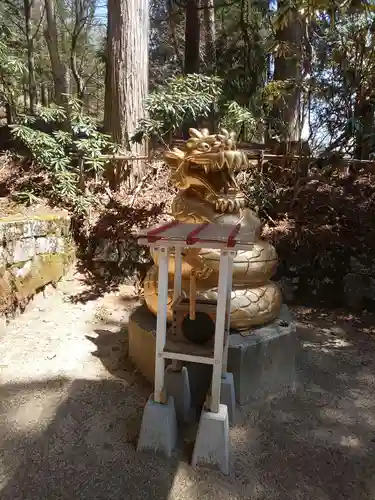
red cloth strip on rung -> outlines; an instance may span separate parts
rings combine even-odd
[[[190,245],[194,244],[201,240],[196,236],[210,223],[208,222],[204,223],[203,223],[195,229],[188,234],[186,238],[186,242],[189,246]]]
[[[236,237],[241,228],[241,224],[239,222],[233,229],[229,235],[228,237],[227,244],[228,247],[234,247],[236,243]]]
[[[175,220],[153,229],[147,232],[147,238],[149,242],[155,242],[161,238],[163,236],[159,233],[161,233],[179,224],[179,220]]]

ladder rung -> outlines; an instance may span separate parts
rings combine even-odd
[[[199,363],[204,364],[209,364],[213,365],[214,363],[214,358],[210,357],[200,356],[188,354],[172,352],[164,352],[163,351],[162,356],[167,359],[174,359],[183,361]]]

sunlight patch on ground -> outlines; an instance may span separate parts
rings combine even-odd
[[[23,397],[19,407],[9,409],[6,413],[7,421],[7,425],[13,428],[18,432],[28,433],[36,430],[40,431],[40,427],[46,426],[53,420],[57,408],[61,401],[61,394],[52,394],[35,397],[35,394],[29,394],[26,401]]]
[[[319,413],[323,420],[330,420],[333,422],[338,422],[344,425],[355,425],[357,421],[355,416],[348,414],[345,410],[341,410],[337,408],[323,408]]]
[[[347,436],[342,436],[340,443],[343,447],[344,446],[352,448],[358,448],[363,445],[362,444],[360,440],[355,436],[351,435]]]
[[[320,342],[316,342],[302,341],[301,343],[303,348],[319,349],[325,353],[329,353],[333,349],[339,349],[349,347],[351,346],[351,343],[346,340],[342,338],[329,338]]]

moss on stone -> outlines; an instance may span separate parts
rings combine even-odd
[[[5,241],[16,240],[20,238],[46,236],[68,236],[70,227],[70,217],[63,215],[49,215],[42,216],[24,217],[10,217],[0,218],[0,239]]]
[[[9,278],[10,277],[5,274],[1,276],[0,277],[0,314],[3,314],[9,310],[12,306],[13,300],[12,287],[10,281],[9,283]]]
[[[20,222],[26,222],[34,220],[48,221],[53,220],[65,220],[69,219],[68,214],[60,213],[53,214],[47,214],[27,216],[21,214],[17,214],[9,216],[4,217],[0,217],[0,223],[5,222],[3,223]]]
[[[24,276],[13,276],[13,285],[16,296],[18,300],[26,299],[35,294],[37,290],[52,282],[56,282],[60,280],[63,275],[67,272],[69,266],[73,260],[73,254],[69,253],[61,253],[57,254],[41,254],[31,261],[32,262],[30,271]]]
[[[17,262],[9,266],[5,265],[0,268],[0,314],[12,312],[17,305],[21,305],[28,301],[36,292],[48,284],[59,281],[66,273],[73,262],[75,257],[75,248],[69,233],[70,220],[68,215],[62,213],[27,216],[18,214],[0,218],[0,240],[9,240],[20,241],[24,239],[35,238],[46,235],[62,238],[64,242],[64,253],[48,253],[36,255],[31,259],[21,262]],[[40,224],[43,220],[46,224]]]

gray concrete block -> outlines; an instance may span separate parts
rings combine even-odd
[[[227,406],[228,412],[229,425],[232,426],[234,425],[236,400],[235,399],[235,391],[234,378],[232,373],[226,373],[224,377],[222,377],[221,388],[221,398],[220,403]]]
[[[234,334],[229,337],[228,369],[234,376],[236,398],[238,403],[242,405],[255,400],[266,399],[271,396],[279,395],[290,390],[294,390],[295,384],[296,329],[295,324],[287,307],[283,305],[278,318],[272,324],[253,330],[249,336],[243,336],[239,334]]]
[[[173,397],[177,420],[180,423],[189,422],[191,419],[191,397],[188,372],[186,367],[182,367],[181,371],[174,371],[172,365],[167,367],[165,374],[165,378],[164,380],[166,393],[168,397]]]
[[[227,405],[219,405],[219,412],[215,413],[204,410],[202,411],[193,453],[192,460],[192,466],[195,467],[201,465],[219,469],[223,474],[229,474],[229,426]]]
[[[170,458],[177,441],[177,424],[176,415],[173,398],[169,396],[167,404],[156,403],[151,396],[146,404],[143,415],[140,434],[139,436],[137,450],[139,451],[148,450],[165,455]]]

